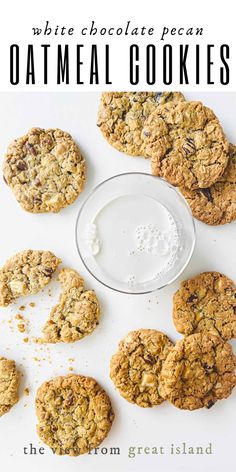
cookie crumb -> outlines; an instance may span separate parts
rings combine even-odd
[[[29,396],[29,389],[27,386],[24,390],[24,395]]]
[[[19,332],[20,332],[24,333],[26,330],[25,324],[23,323],[19,323],[17,326]]]

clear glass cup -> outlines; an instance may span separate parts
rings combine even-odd
[[[195,225],[188,205],[177,189],[161,178],[138,172],[117,175],[108,179],[97,186],[88,197],[80,209],[76,223],[76,244],[81,260],[89,272],[102,284],[114,290],[129,294],[139,294],[150,293],[171,283],[179,277],[189,262],[195,246]]]

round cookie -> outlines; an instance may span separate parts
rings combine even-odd
[[[180,190],[187,201],[192,211],[193,216],[204,223],[211,225],[221,225],[229,223],[236,220],[236,146],[230,144],[229,153],[229,161],[224,173],[217,182],[210,187],[205,189],[191,190],[181,187]]]
[[[96,296],[95,292],[91,290],[85,290],[84,285],[84,281],[76,271],[72,269],[62,269],[59,273],[58,279],[62,286],[62,293],[59,302],[51,311],[50,316],[43,329],[44,338],[40,341],[48,343],[52,343],[63,342],[68,343],[77,341],[92,333],[99,321],[100,311],[99,303]]]
[[[0,306],[7,306],[19,297],[37,293],[42,289],[50,282],[53,275],[61,261],[50,251],[29,250],[25,250],[18,253],[11,257],[0,270]]]
[[[0,357],[0,416],[8,412],[12,407],[12,406],[18,402],[18,390],[20,378],[20,375],[16,368],[15,361],[7,359],[3,357]]]
[[[193,278],[182,282],[180,288],[175,294],[173,300],[173,320],[177,331],[185,335],[188,335],[193,333],[210,331],[221,336],[225,341],[236,337],[236,287],[233,281],[224,275],[217,272],[206,272],[200,274]]]
[[[209,409],[215,404],[217,400],[227,398],[230,394],[236,383],[235,368],[235,357],[229,344],[224,342],[221,337],[212,333],[197,333],[189,336],[178,342],[168,355],[165,362],[164,362],[160,378],[160,392],[163,398],[167,399],[177,407],[183,409],[192,410],[204,407]]]
[[[132,156],[137,156],[150,157],[145,155],[141,133],[143,126],[145,120],[154,109],[160,104],[172,101],[185,100],[181,92],[162,92],[158,93],[150,92],[104,92],[101,97],[98,113],[97,124],[107,141],[118,150]]]
[[[55,454],[62,455],[77,456],[89,452],[94,448],[100,445],[109,433],[114,417],[111,403],[107,394],[93,378],[72,374],[73,375],[62,376],[54,378],[42,384],[39,388],[36,395],[36,412],[38,420],[37,431],[40,439],[52,449]]]
[[[32,128],[26,135],[13,141],[9,146],[4,160],[3,171],[5,181],[11,188],[16,198],[24,210],[35,213],[46,212],[58,212],[63,208],[73,203],[84,187],[86,170],[85,161],[81,154],[80,149],[69,134],[58,129],[48,129]]]
[[[213,111],[206,107],[200,102],[173,102],[157,107],[147,119],[144,124],[142,134],[146,148],[146,152],[151,158],[152,174],[163,177],[175,186],[183,186],[191,189],[202,188],[206,188],[215,183],[222,175],[226,167],[228,160],[228,152],[229,144],[223,132],[220,124]]]
[[[163,399],[159,392],[159,377],[163,363],[173,345],[166,335],[156,330],[148,329],[141,329],[129,333],[119,344],[117,353],[113,355],[110,365],[110,376],[120,394],[127,400],[132,403],[136,403],[139,407],[150,407],[162,403]]]

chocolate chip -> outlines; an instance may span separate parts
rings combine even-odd
[[[161,97],[163,94],[163,92],[158,92],[156,95],[156,101],[159,102]]]
[[[203,363],[203,367],[205,371],[209,373],[211,372],[215,372],[217,371],[215,366],[213,366],[215,365],[211,366],[206,363]]]
[[[145,130],[143,132],[144,136],[148,137],[152,134],[151,133]]]
[[[192,303],[192,302],[197,300],[199,298],[194,294],[192,294],[192,296],[191,294],[187,300],[187,303]]]
[[[16,166],[17,168],[17,170],[22,171],[26,170],[27,168],[27,164],[25,162],[21,161],[19,161]]]
[[[28,151],[35,156],[37,155],[36,149],[35,148],[31,143],[27,142],[25,145]]]
[[[34,198],[34,202],[37,203],[42,203],[42,201],[40,197],[39,196],[35,196]]]
[[[52,275],[53,271],[53,269],[51,268],[44,268],[43,273],[44,275],[48,276]]]
[[[211,193],[209,188],[204,188],[206,189],[200,189],[200,190],[204,195],[207,199],[208,201],[212,203],[213,201]]]
[[[194,140],[191,138],[186,138],[186,140],[190,146],[193,146],[191,147],[195,149],[195,147]]]
[[[214,401],[210,400],[209,402],[208,400],[207,409],[209,409],[216,403]]]
[[[69,395],[66,402],[67,404],[67,406],[71,406],[73,404],[74,398],[73,394],[72,393],[70,394]]]
[[[156,360],[154,356],[148,355],[145,357],[145,362],[150,365],[154,365],[156,362]]]
[[[44,138],[42,141],[43,144],[46,145],[52,146],[53,142],[51,138],[47,137],[49,138]]]
[[[195,145],[193,139],[189,138],[186,138],[186,142],[185,143],[182,147],[182,148],[184,151],[186,155],[193,153],[195,150]]]

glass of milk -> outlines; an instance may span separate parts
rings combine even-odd
[[[76,243],[80,257],[88,271],[101,283],[114,290],[130,294],[150,293],[171,283],[180,275],[187,265],[193,253],[195,242],[195,228],[190,209],[179,191],[163,179],[144,173],[127,173],[114,176],[98,185],[92,192],[82,206],[77,218],[76,227]]]

